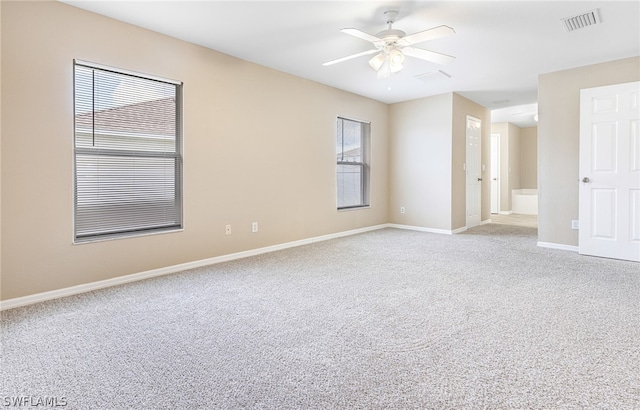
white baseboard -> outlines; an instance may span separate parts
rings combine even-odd
[[[498,214],[503,215],[511,215],[512,213],[512,211],[499,211]]]
[[[335,233],[285,243],[216,257],[151,270],[118,277],[35,294],[6,300],[0,302],[0,311],[83,293],[169,274],[209,265],[225,262],[248,257],[314,243],[390,227],[389,223]]]
[[[461,228],[454,230],[449,230],[430,228],[409,225],[397,224],[388,224],[388,227],[393,228],[418,231],[433,233],[444,234],[451,235],[466,230],[466,227]]]
[[[579,252],[579,247],[570,245],[553,243],[537,241],[537,246],[539,247],[555,249],[564,250],[568,251]]]

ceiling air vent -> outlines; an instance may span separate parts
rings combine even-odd
[[[599,12],[598,8],[590,11],[575,16],[564,18],[562,20],[566,31],[569,32],[589,26],[601,23]]]

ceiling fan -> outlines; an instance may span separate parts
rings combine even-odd
[[[399,12],[391,10],[384,13],[389,29],[379,32],[374,36],[354,28],[345,28],[340,31],[372,43],[376,48],[366,51],[323,63],[324,67],[362,56],[377,53],[369,62],[370,66],[377,71],[378,79],[388,78],[392,73],[400,71],[403,67],[404,56],[409,56],[440,64],[446,64],[452,62],[456,57],[419,48],[411,47],[416,44],[450,35],[455,33],[454,29],[445,25],[440,26],[408,35],[402,30],[393,29],[392,25],[397,18]]]

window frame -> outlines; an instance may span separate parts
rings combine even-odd
[[[184,219],[183,210],[184,206],[183,165],[183,83],[179,81],[80,60],[73,59],[73,74],[73,172],[73,244],[79,244],[159,234],[182,231],[184,227]],[[84,130],[79,132],[77,121],[76,105],[78,100],[78,91],[76,81],[76,70],[78,66],[94,70],[98,70],[139,79],[159,82],[175,86],[175,152],[164,152],[160,150],[139,149],[91,148],[78,146],[78,136],[83,134]],[[79,212],[78,201],[78,160],[80,156],[112,157],[150,159],[172,159],[174,163],[174,190],[173,197],[175,213],[177,215],[176,222],[163,226],[136,228],[131,226],[127,229],[116,230],[89,234],[79,234],[77,220]],[[90,130],[95,133],[95,123]],[[92,94],[96,90],[92,88]]]
[[[336,206],[338,211],[343,211],[361,209],[370,207],[370,157],[371,133],[371,122],[342,116],[338,116],[336,120],[336,126],[341,121],[347,121],[359,123],[361,127],[360,139],[361,161],[341,161],[337,159],[337,156],[340,152],[336,149],[336,187],[335,191],[336,195]],[[352,166],[360,168],[360,184],[361,188],[360,195],[361,200],[359,204],[343,206],[339,205],[338,179],[339,177],[338,166]],[[344,158],[344,145],[343,143],[342,153]],[[344,141],[344,130],[342,134]]]

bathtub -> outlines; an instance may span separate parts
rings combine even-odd
[[[538,193],[537,189],[528,189],[516,189],[512,190],[512,213],[517,214],[527,214],[538,215]]]

